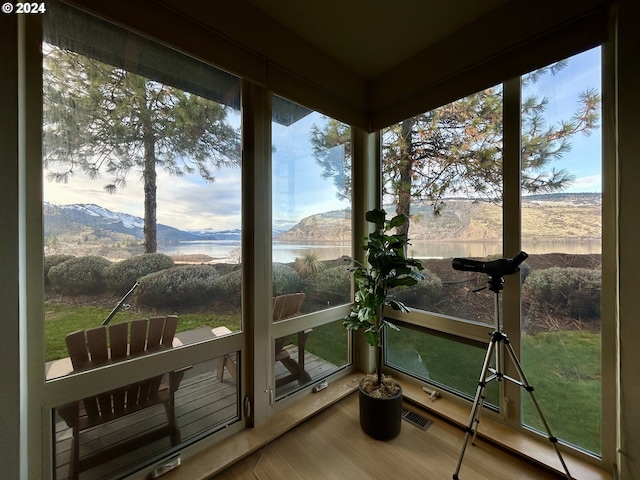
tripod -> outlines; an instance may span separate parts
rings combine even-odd
[[[468,441],[472,435],[472,445],[475,441],[481,412],[485,397],[486,384],[494,380],[499,381],[506,380],[524,388],[528,392],[547,433],[549,440],[553,445],[568,480],[573,480],[557,445],[558,441],[552,434],[545,418],[533,393],[534,389],[528,382],[524,372],[513,348],[506,334],[502,331],[500,319],[499,300],[499,294],[503,287],[504,280],[501,274],[491,274],[489,277],[488,288],[495,293],[495,313],[496,329],[490,334],[491,338],[482,368],[471,412],[457,466],[453,476],[453,480],[459,480],[459,473]],[[503,369],[503,353],[499,344],[504,345],[509,358],[518,373],[520,380],[515,379],[504,374]],[[490,270],[491,264],[483,264],[481,268],[474,262],[461,265],[460,258],[457,265],[454,262],[454,269],[481,271],[488,265]],[[490,366],[495,355],[495,368]],[[516,263],[515,270],[507,273],[513,273],[518,270]]]

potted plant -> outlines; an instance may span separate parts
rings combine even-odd
[[[406,257],[406,248],[409,240],[405,234],[392,234],[392,230],[408,221],[405,215],[397,215],[390,220],[386,220],[386,212],[382,209],[375,209],[366,213],[366,220],[375,225],[375,230],[366,237],[367,243],[363,247],[366,253],[365,263],[356,262],[350,270],[353,274],[356,288],[354,302],[348,316],[344,318],[343,324],[349,330],[363,330],[367,343],[375,349],[376,367],[375,375],[369,374],[359,382],[360,424],[364,431],[372,437],[383,440],[395,437],[400,431],[402,408],[402,391],[400,385],[389,377],[382,375],[383,339],[386,327],[399,330],[383,316],[385,306],[404,312],[410,311],[404,304],[392,298],[391,291],[397,287],[414,285],[424,278],[420,272],[423,268],[419,261]]]

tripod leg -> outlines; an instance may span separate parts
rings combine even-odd
[[[475,440],[475,433],[478,427],[480,412],[484,398],[487,380],[487,375],[489,370],[489,366],[495,349],[495,342],[492,337],[492,341],[489,343],[480,376],[474,400],[460,453],[455,471],[453,475],[453,480],[459,480],[458,476],[470,435],[473,434],[473,440]],[[475,430],[473,427],[475,422]]]
[[[525,374],[512,346],[508,340],[505,340],[507,351],[512,362],[517,371],[523,387],[529,394],[535,408],[542,422],[548,436],[549,440],[553,445],[560,462],[564,470],[567,480],[573,480],[570,474],[567,466],[558,447],[558,439],[552,435],[550,428],[533,393],[534,389],[527,381]]]

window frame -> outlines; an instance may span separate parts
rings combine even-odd
[[[615,463],[616,410],[615,405],[615,328],[617,288],[616,275],[617,254],[616,212],[617,196],[616,180],[617,172],[613,139],[614,121],[611,108],[607,108],[606,100],[612,98],[613,84],[613,66],[614,53],[611,41],[601,44],[602,92],[603,104],[601,121],[603,150],[602,157],[602,194],[603,198],[602,219],[602,263],[603,267],[602,290],[602,319],[612,319],[602,323],[601,336],[602,390],[601,409],[602,439],[602,451],[599,457],[578,448],[562,446],[574,454],[591,462],[609,468]],[[504,130],[503,185],[503,251],[506,257],[521,251],[520,123],[520,105],[521,99],[520,76],[503,81],[503,126]],[[388,317],[417,327],[487,344],[493,328],[471,321],[423,311],[413,311],[405,315],[390,310],[385,312]],[[542,438],[521,423],[524,389],[510,382],[501,382],[500,399],[501,411],[496,413],[486,407],[482,413],[526,435]],[[503,330],[508,336],[519,359],[521,350],[520,329],[521,322],[520,299],[520,285],[518,275],[505,277],[504,289],[501,296]],[[442,396],[456,403],[469,404],[468,400],[439,389]],[[385,364],[390,373],[413,382],[417,380]],[[505,362],[505,374],[517,379],[518,373],[510,362]],[[477,365],[479,374],[482,365]],[[430,386],[428,382],[418,382]]]
[[[30,379],[29,390],[30,412],[39,412],[38,422],[30,421],[29,425],[39,425],[39,429],[32,428],[29,445],[41,445],[42,449],[28,448],[30,478],[55,478],[54,466],[55,440],[52,433],[54,426],[52,411],[56,408],[81,398],[126,385],[171,371],[214,359],[228,353],[237,353],[241,359],[248,358],[247,315],[243,310],[242,330],[230,335],[126,360],[118,363],[49,380],[45,380],[44,337],[44,287],[42,263],[34,260],[43,257],[42,204],[43,200],[42,149],[42,136],[29,138],[25,177],[30,189],[38,193],[22,199],[31,219],[39,219],[27,223],[25,252],[30,273],[26,288],[29,299],[28,330],[33,338],[41,338],[41,342],[29,342],[28,361],[34,373]],[[32,81],[26,87],[25,102],[30,124],[24,130],[42,132],[42,54],[40,46],[44,39],[42,21],[35,16],[30,16],[23,32],[28,41],[24,51],[30,77],[39,78],[39,82]],[[247,362],[241,361],[237,387],[238,409],[239,417],[227,425],[221,425],[205,437],[197,436],[180,445],[179,452],[184,459],[247,427],[249,418],[242,402],[248,390]],[[253,165],[243,162],[241,169],[243,193],[251,173],[244,171]],[[154,467],[150,464],[139,472],[150,472]],[[241,115],[245,111],[241,96]],[[245,82],[238,78],[239,88]],[[243,249],[247,245],[243,233]],[[243,218],[243,232],[247,221]]]

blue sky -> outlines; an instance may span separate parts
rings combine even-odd
[[[550,100],[545,115],[549,124],[556,124],[560,119],[568,120],[578,107],[579,94],[590,88],[601,91],[601,80],[600,61],[601,49],[598,47],[572,57],[569,62],[567,67],[554,76],[549,75],[541,79],[530,87],[527,91],[535,94],[540,97],[546,97]],[[578,134],[571,139],[572,149],[559,160],[554,163],[556,169],[564,168],[575,174],[576,180],[566,192],[601,192],[601,130],[599,129],[589,136]]]
[[[274,223],[284,222],[289,225],[311,214],[343,208],[349,205],[336,199],[332,180],[321,178],[321,170],[314,158],[309,139],[311,125],[323,123],[327,119],[315,111],[289,127],[274,125],[273,134],[273,151],[274,180],[273,191]],[[185,230],[209,228],[220,230],[240,228],[241,186],[241,172],[239,168],[227,168],[213,171],[215,178],[214,183],[207,183],[197,174],[173,177],[162,171],[158,170],[157,209],[158,222]],[[110,178],[106,175],[97,180],[91,180],[79,173],[74,174],[68,184],[55,184],[45,180],[44,191],[44,200],[56,204],[83,203],[94,203],[114,211],[143,217],[143,188],[137,172],[130,171],[126,187],[113,194],[107,193],[103,188]],[[239,119],[230,118],[230,122],[239,124]]]
[[[322,178],[320,168],[315,161],[309,141],[310,128],[314,123],[321,125],[326,119],[320,114],[314,112],[288,127],[274,124],[273,133],[274,153],[273,215],[274,223],[281,221],[292,223],[311,214],[346,208],[348,204],[337,200],[332,180]],[[173,178],[161,170],[158,175],[158,222],[183,229],[211,228],[217,230],[240,228],[240,168],[214,170],[216,180],[212,184],[204,182],[197,174]],[[545,114],[549,123],[570,118],[577,107],[579,93],[589,88],[600,89],[600,49],[596,48],[572,58],[567,67],[556,75],[541,79],[532,88],[537,95],[547,97],[550,102]],[[44,201],[58,204],[81,203],[94,203],[114,211],[143,216],[143,192],[138,173],[131,171],[127,186],[115,194],[108,194],[103,188],[110,178],[91,180],[78,173],[67,184],[55,184],[45,180]],[[576,175],[576,180],[567,192],[601,192],[601,131],[597,130],[589,137],[579,134],[572,139],[572,149],[553,165],[558,169],[564,168]],[[238,126],[241,118],[237,115],[229,118],[230,122]]]

